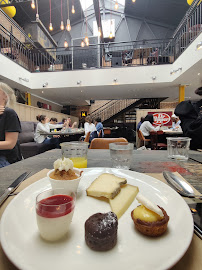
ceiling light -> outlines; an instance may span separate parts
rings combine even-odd
[[[77,80],[77,85],[80,85],[81,83],[80,79],[78,82]]]
[[[156,80],[156,76],[152,76],[152,80]]]
[[[100,38],[102,34],[101,31],[101,27],[99,27],[98,30],[98,35]]]
[[[34,0],[32,0],[31,5],[32,9],[35,9],[35,4]]]
[[[200,76],[200,73],[198,73],[198,76]]]
[[[117,0],[115,3],[114,9],[115,7],[115,10],[118,10],[119,6]]]
[[[114,83],[117,83],[117,78],[114,78]]]
[[[109,37],[111,40],[113,37],[113,36],[112,32],[110,32]]]
[[[71,28],[70,21],[71,20],[67,19],[67,26],[66,27],[67,31],[71,31]]]
[[[85,47],[85,44],[83,40],[81,42],[81,47]]]
[[[61,22],[60,29],[63,30],[64,30],[64,24],[62,20]]]
[[[196,47],[197,51],[198,50],[202,48],[202,41],[198,43]]]
[[[135,1],[137,0],[132,0],[133,3],[137,2]]]
[[[52,23],[50,23],[49,28],[50,31],[54,30],[53,29]]]
[[[68,47],[68,43],[66,39],[65,39],[64,43],[64,47],[67,48]]]
[[[75,14],[75,9],[73,4],[72,7],[72,13]]]

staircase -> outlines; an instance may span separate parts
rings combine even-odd
[[[94,119],[97,119],[95,118],[100,117],[102,122],[103,122],[109,119],[115,115],[128,107],[133,104],[137,102],[137,99],[126,99],[122,100],[112,100],[107,103],[101,107],[91,113],[91,117]]]

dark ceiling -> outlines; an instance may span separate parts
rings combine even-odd
[[[177,27],[177,26],[185,14],[189,7],[186,0],[138,0],[134,3],[130,0],[126,0],[125,9],[125,14],[132,17],[137,18],[148,21],[155,22],[162,25],[169,26]],[[17,15],[13,18],[23,27],[27,23],[35,20],[36,10],[33,10],[30,5],[30,1],[16,5],[17,11]],[[54,31],[52,32],[54,33],[60,30],[61,14],[61,0],[51,0],[52,8],[52,19]],[[50,20],[49,0],[38,0],[39,4],[39,15],[41,20],[47,29],[48,28]],[[74,2],[76,13],[72,14],[70,9],[70,16],[71,24],[74,24],[83,19],[83,12],[79,0],[69,0],[70,8]],[[63,6],[63,16],[65,22],[67,18],[67,0],[62,0]],[[106,0],[100,0],[100,6],[101,8],[103,3],[106,4]],[[114,7],[114,3],[112,6]]]

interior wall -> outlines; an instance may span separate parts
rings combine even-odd
[[[46,104],[51,105],[52,109],[50,110],[61,113],[61,108],[62,110],[63,106],[59,105],[56,104],[48,101],[44,99],[40,98],[36,96],[31,95],[31,105],[34,107],[38,107],[37,102],[45,103]]]
[[[60,113],[48,110],[35,107],[26,105],[24,104],[17,103],[12,107],[16,112],[21,122],[22,121],[32,121],[37,122],[36,117],[38,115],[45,115],[50,118],[52,117],[57,118],[58,122],[61,122],[63,118],[71,117],[72,123],[76,121],[79,125],[79,121],[78,117],[72,116],[65,114]]]

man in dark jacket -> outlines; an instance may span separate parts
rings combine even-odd
[[[200,100],[195,102],[191,101],[183,101],[179,104],[177,106],[175,110],[175,114],[180,118],[181,122],[181,126],[183,131],[183,135],[192,139],[190,144],[190,148],[194,150],[198,149],[202,149],[202,99]],[[202,86],[195,91],[196,94],[202,96]]]

